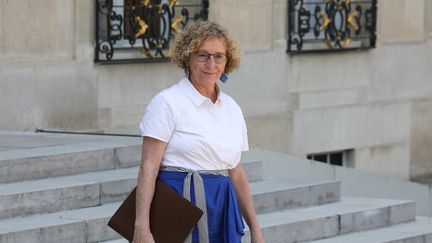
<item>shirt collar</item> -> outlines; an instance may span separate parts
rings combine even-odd
[[[194,87],[187,77],[184,77],[179,83],[183,90],[186,94],[195,104],[195,105],[199,106],[207,100],[211,102],[210,99],[200,94],[198,90]],[[216,85],[216,92],[218,93],[217,96],[218,96],[215,104],[216,104],[221,101],[221,93],[219,88],[217,84]]]

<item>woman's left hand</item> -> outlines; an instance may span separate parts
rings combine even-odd
[[[251,243],[265,243],[263,235],[261,231],[262,230],[258,230],[255,232],[251,232]]]
[[[262,233],[254,210],[252,194],[251,193],[246,175],[242,166],[240,162],[234,169],[230,169],[229,173],[230,179],[235,189],[239,203],[240,208],[243,216],[251,231],[251,243],[265,243],[264,238]]]

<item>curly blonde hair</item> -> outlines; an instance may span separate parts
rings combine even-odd
[[[192,53],[198,50],[204,41],[213,37],[222,38],[225,42],[227,59],[224,72],[226,74],[230,73],[239,67],[240,63],[240,58],[238,45],[232,38],[226,29],[215,23],[208,21],[201,21],[188,27],[177,35],[171,49],[172,61],[179,67],[183,69],[187,69],[187,63]]]

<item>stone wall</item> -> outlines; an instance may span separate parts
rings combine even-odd
[[[431,155],[432,141],[432,102],[429,98],[424,100],[418,100],[412,104],[411,113],[411,157],[411,161],[410,168],[412,178],[430,175],[432,174],[432,159]]]
[[[426,0],[378,0],[378,36],[377,47],[371,50],[340,53],[290,55],[286,53],[287,19],[287,0],[211,0],[209,18],[227,26],[241,45],[242,59],[241,68],[230,76],[230,81],[221,85],[223,90],[233,96],[242,107],[248,124],[251,147],[269,149],[303,156],[307,154],[352,149],[355,156],[354,166],[365,171],[406,179],[432,172],[431,159],[432,116],[428,115],[432,108],[431,62],[432,52],[432,4]],[[24,0],[20,1],[0,0],[0,130],[33,130],[37,128],[54,129],[138,133],[137,124],[147,103],[154,94],[181,79],[183,72],[170,63],[103,65],[93,64],[94,0]]]
[[[427,31],[429,39],[431,39],[432,37],[432,6],[432,2],[430,1],[426,1],[426,21]]]
[[[2,101],[0,105],[0,129],[7,130],[33,130],[39,127],[55,127],[67,129],[93,129],[98,127],[97,115],[98,107],[98,86],[95,78],[96,74],[91,59],[92,52],[89,32],[91,23],[84,23],[80,21],[89,21],[88,12],[80,10],[92,6],[84,1],[43,0],[39,1],[26,0],[22,1],[16,1],[0,0],[0,96]],[[83,53],[85,49],[91,52]],[[85,31],[86,36],[82,36]],[[81,62],[83,58],[85,62]]]

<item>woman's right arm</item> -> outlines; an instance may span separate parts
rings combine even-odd
[[[154,240],[150,230],[149,220],[150,216],[150,206],[153,198],[155,187],[155,182],[158,174],[159,168],[167,143],[160,140],[149,137],[143,137],[142,154],[141,164],[138,175],[136,195],[136,216],[133,243],[154,243]]]

